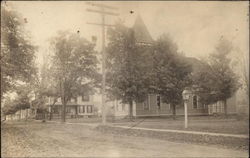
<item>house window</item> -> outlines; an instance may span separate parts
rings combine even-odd
[[[85,113],[85,106],[79,106],[78,112],[81,113]]]
[[[156,100],[158,109],[160,109],[161,105],[161,99],[160,95],[157,95]]]
[[[82,97],[82,101],[89,101],[90,100],[90,96],[86,94],[83,94]]]
[[[143,109],[145,110],[149,110],[149,98],[151,96],[148,96],[148,97],[143,103]]]
[[[89,105],[87,107],[87,113],[92,113],[92,107],[93,106]]]
[[[197,96],[193,96],[193,108],[196,109],[197,109],[198,104],[198,100]]]

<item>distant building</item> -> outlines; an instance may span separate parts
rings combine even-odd
[[[134,116],[138,117],[143,116],[153,116],[172,115],[172,110],[169,104],[163,103],[162,100],[161,96],[156,94],[149,94],[147,98],[144,102],[140,103],[134,103],[135,108],[133,110]],[[220,101],[214,104],[209,105],[205,105],[200,102],[200,98],[199,94],[193,93],[188,101],[188,111],[189,115],[208,115],[216,113],[224,113],[224,104]],[[136,41],[139,44],[149,45],[154,42],[142,19],[140,16],[138,16],[133,27],[135,35]],[[236,113],[236,97],[234,96],[227,100],[228,108],[228,114],[231,114]],[[199,60],[194,58],[187,58],[187,59],[191,64],[193,68],[193,71],[197,71],[200,68],[201,64]],[[176,115],[184,115],[184,108],[183,104],[181,105],[177,105],[176,108]]]
[[[68,102],[66,108],[66,112],[67,116],[75,117],[90,116],[101,116],[102,112],[101,95],[97,93],[90,95],[84,95],[73,98]],[[147,98],[144,102],[138,103],[133,103],[133,116],[137,117],[154,116],[163,116],[172,115],[172,109],[170,105],[162,102],[162,96],[155,94],[148,94]],[[205,105],[201,103],[199,93],[194,92],[191,96],[188,101],[188,115],[208,115],[224,113],[224,104],[220,101],[210,105]],[[142,45],[151,45],[154,41],[151,36],[141,17],[138,16],[132,28],[133,29],[137,44]],[[113,117],[120,118],[127,117],[129,114],[129,105],[123,103],[119,100],[112,100],[106,102],[107,117],[111,116]],[[54,113],[54,116],[60,116],[62,111],[62,104],[60,98],[58,98],[56,103],[52,107],[53,101],[51,97],[48,103],[46,104],[50,106],[50,110]],[[232,114],[236,113],[236,97],[235,95],[227,100],[228,107],[228,114]],[[187,58],[193,67],[193,71],[197,71],[202,66],[200,61],[195,58]],[[181,104],[176,106],[176,115],[184,115],[184,108],[183,104]]]
[[[67,102],[66,107],[66,116],[71,117],[77,117],[90,116],[94,115],[95,106],[94,97],[93,95],[80,95],[82,96],[73,97]],[[62,111],[63,106],[62,105],[61,98],[57,98],[55,104],[53,97],[49,97],[48,100],[48,102],[46,103],[49,108],[49,112],[51,112],[53,113],[53,117],[60,117],[62,114],[63,109]]]
[[[76,97],[71,98],[70,101],[67,102],[66,107],[66,116],[69,117],[75,118],[80,117],[100,117],[102,114],[101,95],[97,93],[90,95],[84,95]],[[111,101],[107,101],[105,105],[106,105],[106,108],[107,116],[110,117],[122,118],[127,116],[128,114],[128,105],[124,104],[117,100],[113,100]],[[62,105],[61,98],[57,98],[55,104],[53,97],[49,97],[47,104],[46,102],[47,107],[49,107],[48,111],[53,113],[53,118],[56,117],[61,117],[62,113]]]

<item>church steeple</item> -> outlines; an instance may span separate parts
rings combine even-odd
[[[140,15],[138,15],[135,21],[133,28],[135,36],[137,43],[147,44],[151,44],[153,41],[153,40],[147,28],[142,19]]]

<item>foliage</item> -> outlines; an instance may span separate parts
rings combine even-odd
[[[1,96],[9,90],[15,87],[16,83],[20,81],[27,83],[32,82],[32,81],[36,74],[36,69],[34,64],[35,54],[34,54],[36,49],[31,43],[29,38],[23,27],[24,25],[24,21],[18,13],[10,10],[4,6],[1,6]]]
[[[92,87],[95,86],[99,78],[99,74],[97,72],[97,64],[98,62],[96,56],[97,52],[93,49],[95,45],[89,42],[85,39],[80,37],[79,35],[66,32],[59,32],[58,35],[51,40],[51,47],[54,53],[52,57],[52,64],[50,68],[51,73],[52,77],[55,82],[55,87],[58,88],[59,86],[59,94],[63,103],[64,107],[71,98],[76,96],[84,91],[88,91],[92,90]]]
[[[107,49],[107,83],[109,95],[117,99],[121,99],[123,103],[130,103],[134,101],[137,102],[142,102],[146,97],[148,93],[147,88],[146,63],[145,58],[144,60],[146,46],[141,46],[136,43],[134,34],[133,30],[126,27],[121,23],[117,23],[116,28],[108,30],[108,35],[109,43]]]
[[[151,66],[150,76],[151,84],[150,91],[156,94],[161,94],[163,102],[168,103],[174,106],[181,103],[182,99],[182,92],[184,88],[191,85],[191,81],[190,74],[192,70],[191,65],[187,62],[187,58],[180,54],[176,45],[170,38],[170,37],[166,35],[162,35],[155,43],[153,46],[151,56],[149,60],[152,61],[150,66]]]
[[[15,99],[11,100],[10,97],[6,97],[6,98],[3,109],[4,114],[8,115],[9,114],[13,114],[17,111],[23,109],[25,109],[30,108],[31,104],[32,96],[31,92],[30,87],[26,85],[24,85],[16,87],[16,91],[17,97]]]
[[[52,76],[50,69],[51,65],[48,61],[48,58],[44,59],[43,64],[41,70],[40,80],[38,80],[34,89],[35,89],[35,99],[32,104],[34,108],[43,110],[47,108],[46,105],[46,101],[47,97],[52,97],[56,102],[56,99],[60,97],[60,90],[55,80]]]
[[[177,52],[177,46],[172,42],[168,36],[164,35],[159,38],[156,42],[151,45],[142,45],[135,42],[135,38],[133,30],[125,27],[121,24],[117,24],[115,28],[109,30],[109,40],[110,42],[107,49],[108,58],[107,69],[108,69],[107,76],[107,80],[109,88],[109,92],[114,98],[123,100],[122,102],[131,104],[131,102],[142,102],[145,100],[149,93],[160,94],[164,102],[175,105],[180,103],[182,99],[182,91],[186,86],[191,84],[191,81],[189,77],[191,70],[191,66],[186,62],[186,58],[181,55]]]
[[[9,98],[11,97],[6,97],[5,99],[5,103],[3,107],[2,106],[3,114],[7,115],[12,114],[13,114],[18,110],[17,107],[16,105],[15,107],[14,101]]]
[[[216,102],[221,100],[226,101],[226,99],[232,97],[239,87],[238,77],[237,76],[230,67],[230,63],[231,61],[228,57],[232,49],[232,44],[228,41],[225,39],[221,39],[215,49],[214,53],[210,54],[208,63],[206,65],[203,70],[200,71],[195,74],[194,80],[202,89],[202,99],[205,104],[208,104]]]

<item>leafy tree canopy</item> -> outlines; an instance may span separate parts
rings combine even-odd
[[[83,91],[89,90],[99,82],[100,76],[97,71],[97,64],[98,62],[96,56],[97,52],[94,49],[95,45],[89,42],[85,39],[76,34],[71,33],[66,31],[67,32],[59,32],[58,35],[51,40],[51,47],[54,53],[52,57],[52,64],[49,70],[51,75],[53,79],[56,83],[55,88],[60,87],[60,93],[64,93],[67,101],[70,97],[74,97],[79,94]]]
[[[232,46],[231,42],[225,39],[220,39],[220,40],[215,48],[214,52],[210,54],[209,59],[207,63],[203,62],[206,66],[195,74],[194,77],[194,82],[196,82],[202,89],[202,99],[205,104],[208,104],[216,102],[221,100],[225,100],[229,98],[236,92],[240,85],[238,81],[238,77],[233,71],[230,66],[230,62],[231,62],[230,58],[228,56],[232,50],[233,46]]]
[[[32,91],[32,87],[26,85],[23,85],[16,87],[16,91],[15,91],[17,95],[16,96],[14,99],[9,98],[11,97],[6,97],[5,100],[3,110],[4,114],[8,115],[9,114],[13,114],[17,111],[23,109],[25,109],[30,108],[31,104],[31,102],[33,99]]]
[[[163,102],[168,103],[175,105],[181,103],[182,99],[182,92],[184,88],[191,85],[191,81],[190,74],[192,70],[191,64],[187,61],[188,59],[179,53],[177,46],[171,39],[168,35],[163,35],[154,43],[151,54],[149,55],[151,63],[151,69],[150,74],[151,86],[150,90],[156,94],[161,94]]]
[[[34,62],[35,62],[35,52],[36,48],[32,45],[28,36],[24,29],[24,20],[18,13],[11,10],[4,6],[1,6],[1,96],[9,90],[15,87],[16,83],[20,81],[27,83],[32,82],[32,81],[36,75],[36,70]]]
[[[143,59],[146,56],[145,51],[148,46],[138,45],[136,42],[134,34],[134,30],[126,27],[120,22],[118,22],[115,28],[108,30],[108,39],[109,41],[107,49],[107,84],[109,95],[117,99],[121,99],[125,103],[130,103],[134,101],[138,102],[142,102],[148,94],[147,89],[147,72],[146,74],[147,60]]]

